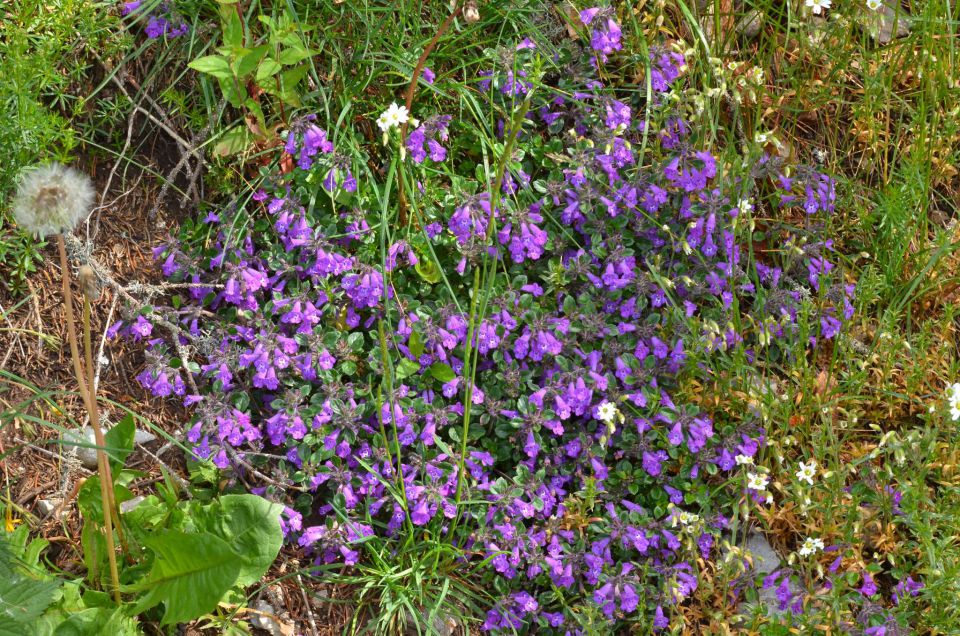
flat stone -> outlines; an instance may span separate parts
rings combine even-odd
[[[148,443],[153,441],[157,439],[155,435],[149,431],[137,429],[135,431],[134,440],[135,444],[139,445]]]
[[[876,29],[871,31],[871,35],[881,44],[889,43],[895,37],[897,38],[904,37],[910,33],[910,28],[911,22],[907,13],[901,8],[899,12],[888,3],[884,2],[878,10],[880,14],[880,19],[879,24]],[[896,33],[894,33],[894,27],[896,27]]]
[[[62,501],[59,497],[55,499],[41,499],[37,501],[36,506],[37,510],[45,517],[50,515],[61,505]]]
[[[781,566],[780,558],[762,533],[756,532],[751,532],[748,536],[742,548],[751,555],[754,573],[759,574],[766,575],[777,569]]]
[[[98,466],[95,436],[91,427],[85,427],[79,431],[68,431],[64,433],[63,439],[65,444],[75,446],[76,450],[76,455],[83,466],[89,470],[96,470]],[[86,444],[89,446],[81,446],[78,444]]]
[[[285,636],[290,633],[289,630],[284,630],[284,628],[276,618],[276,611],[271,604],[262,599],[253,604],[253,609],[258,611],[252,615],[250,622],[254,627],[264,630],[271,636]]]
[[[120,503],[119,506],[120,512],[123,514],[127,513],[133,510],[141,504],[146,498],[142,496],[137,496],[131,499]]]
[[[760,10],[754,9],[745,15],[737,22],[736,29],[738,34],[747,40],[751,40],[757,37],[761,31],[764,20],[764,15]]]

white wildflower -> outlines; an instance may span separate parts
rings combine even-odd
[[[866,5],[869,9],[873,11],[877,11],[882,5],[881,0],[866,0]]]
[[[955,383],[947,388],[947,397],[950,409],[951,420],[955,421],[960,420],[960,383]]]
[[[798,551],[799,556],[808,556],[823,550],[825,546],[824,542],[821,539],[808,537],[804,542]]]
[[[735,461],[737,465],[752,465],[754,462],[753,457],[747,455],[739,454],[735,456]]]
[[[385,134],[391,128],[399,126],[409,120],[409,112],[405,106],[400,106],[393,102],[380,116],[377,121],[378,126]]]
[[[618,410],[615,404],[609,401],[603,401],[597,408],[597,415],[598,419],[606,423],[612,423],[618,414]]]
[[[765,475],[754,473],[749,473],[747,484],[750,489],[757,491],[765,491],[770,479]]]
[[[814,14],[819,15],[825,10],[830,8],[833,0],[805,0],[806,6],[810,8]]]
[[[810,463],[799,462],[799,469],[795,474],[799,481],[806,481],[808,484],[813,485],[813,478],[816,474],[817,464],[815,460],[810,460]]]
[[[23,175],[12,204],[14,217],[19,227],[29,233],[44,237],[73,231],[82,220],[86,218],[95,200],[95,193],[90,179],[87,175],[58,163],[52,163],[30,169]]]
[[[740,213],[746,214],[750,212],[754,209],[752,202],[748,199],[740,199],[737,205]]]

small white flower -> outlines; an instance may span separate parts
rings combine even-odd
[[[948,387],[946,393],[949,405],[952,420],[956,421],[960,420],[960,383],[954,383]]]
[[[739,454],[735,457],[735,461],[737,465],[752,465],[754,462],[753,457],[747,455]]]
[[[616,405],[608,401],[603,401],[597,408],[597,418],[608,424],[613,422],[619,412]]]
[[[395,127],[407,122],[409,119],[409,113],[405,106],[400,106],[393,102],[378,118],[377,123],[381,130],[386,133],[390,128]]]
[[[823,10],[831,8],[832,0],[804,0],[807,7],[811,8],[813,13],[817,15],[821,14]]]
[[[808,537],[804,542],[798,552],[799,556],[808,556],[823,550],[825,546],[824,542],[821,539]]]
[[[765,491],[770,479],[765,475],[753,473],[749,473],[747,485],[750,489],[757,491]]]
[[[752,202],[748,199],[741,199],[738,203],[737,207],[738,207],[741,213],[746,214],[750,212],[754,209]]]
[[[76,227],[88,214],[95,199],[95,193],[90,179],[87,175],[58,163],[53,163],[29,169],[24,174],[18,187],[12,206],[14,217],[20,228],[29,233],[44,237],[73,231]]]
[[[755,142],[759,144],[765,144],[769,141],[770,137],[770,133],[759,132],[755,134]]]
[[[799,481],[806,481],[808,484],[813,485],[813,478],[816,474],[817,464],[815,460],[810,460],[810,462],[806,464],[802,462],[799,463],[799,469],[795,474]]]
[[[866,0],[866,6],[871,10],[875,11],[880,8],[882,4],[881,0]]]

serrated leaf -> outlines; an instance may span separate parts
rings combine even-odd
[[[146,577],[135,585],[127,587],[125,591],[146,592],[133,611],[138,614],[161,603],[166,607],[161,623],[165,625],[193,620],[214,610],[222,596],[235,584],[241,568],[241,560],[227,542],[212,534],[194,534],[172,531],[158,534],[145,540],[146,545],[156,553],[152,568]]]
[[[0,579],[0,615],[5,621],[11,621],[21,624],[19,634],[23,636],[25,624],[34,622],[41,616],[53,600],[55,593],[60,583],[56,581],[39,581],[23,577],[16,574],[12,577],[6,576]]]

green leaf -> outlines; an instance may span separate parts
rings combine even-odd
[[[99,585],[104,571],[103,565],[106,561],[106,542],[104,536],[94,524],[89,521],[83,524],[81,535],[81,544],[84,564],[87,570],[87,580],[93,585]]]
[[[449,382],[453,380],[457,377],[454,371],[449,365],[442,363],[435,363],[429,367],[430,374],[436,379],[443,383]]]
[[[417,372],[420,368],[420,364],[404,357],[396,367],[396,379],[401,380],[406,378]]]
[[[237,583],[244,586],[256,583],[266,572],[275,559],[282,545],[283,535],[279,520],[282,507],[263,498],[252,494],[223,495],[219,501],[220,513],[218,526],[215,531],[220,537],[226,540],[240,557],[242,562]]]
[[[225,157],[240,153],[247,149],[253,143],[253,136],[249,129],[246,125],[242,124],[233,127],[221,135],[213,151],[216,156]]]
[[[424,344],[419,333],[414,331],[410,335],[408,343],[408,347],[412,355],[418,358],[424,353]]]
[[[220,13],[222,22],[223,40],[226,45],[232,48],[240,48],[244,46],[243,38],[244,32],[242,20],[235,7],[231,6],[224,2],[221,2]]]
[[[261,84],[281,71],[281,64],[271,57],[267,57],[260,62],[260,63],[256,73],[256,80],[258,84]]]
[[[60,584],[59,581],[40,581],[24,577],[7,565],[2,569],[7,570],[0,579],[0,634],[10,633],[4,630],[11,629],[11,624],[20,624],[12,633],[22,636],[34,630],[25,630],[40,617],[51,603]]]
[[[128,413],[119,423],[106,432],[104,438],[106,451],[110,459],[111,468],[115,474],[120,472],[124,465],[126,459],[133,450],[135,437],[135,424],[134,417]]]
[[[86,609],[73,613],[53,631],[53,636],[96,636],[108,634],[112,636],[135,636],[141,633],[137,626],[136,620],[124,615],[121,608],[109,608],[100,607]]]
[[[193,620],[214,610],[222,596],[235,584],[241,568],[241,560],[227,542],[212,534],[193,534],[171,531],[158,534],[144,541],[155,553],[153,567],[146,577],[136,584],[124,589],[129,592],[147,592],[133,610],[138,614],[161,603],[165,604],[165,610],[161,623],[165,625]]]
[[[440,270],[432,260],[423,259],[419,259],[414,268],[418,275],[426,281],[432,284],[438,283],[442,278]]]
[[[298,44],[285,48],[281,52],[279,58],[279,62],[284,65],[292,65],[310,57],[313,53],[298,43]]]
[[[232,80],[234,76],[227,59],[218,55],[209,55],[198,58],[187,65],[196,71],[208,74],[221,79]]]
[[[250,75],[257,68],[265,54],[269,51],[269,46],[262,45],[250,50],[246,50],[242,55],[238,57],[234,64],[234,68],[238,77],[242,79]]]

